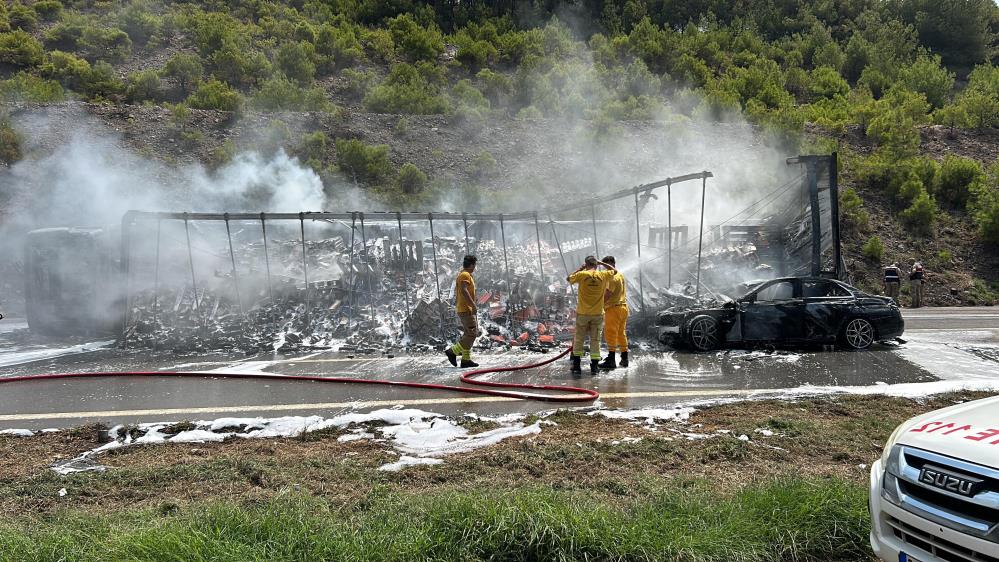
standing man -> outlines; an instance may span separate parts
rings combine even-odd
[[[471,360],[471,348],[479,334],[477,319],[477,306],[475,281],[472,275],[476,267],[477,258],[473,255],[466,255],[463,259],[463,268],[456,278],[455,286],[456,302],[456,311],[463,333],[459,341],[445,351],[449,362],[454,366],[458,366],[457,357],[461,356],[460,368],[476,367],[479,365]]]
[[[884,268],[883,281],[883,290],[887,296],[893,299],[898,304],[901,277],[901,273],[896,261],[892,263],[892,264]]]
[[[604,296],[608,282],[617,271],[613,265],[598,261],[594,256],[587,256],[582,266],[575,272],[567,277],[569,284],[578,284],[575,332],[573,344],[572,374],[580,374],[584,339],[589,335],[590,353],[590,366],[591,374],[597,374],[600,357],[600,334],[604,319]],[[607,270],[599,271],[597,266],[605,266]]]
[[[617,368],[616,359],[616,351],[621,353],[620,365],[628,368],[628,342],[626,332],[627,321],[629,314],[626,297],[626,285],[623,275],[620,271],[615,271],[613,276],[608,281],[604,296],[604,335],[609,353],[605,360],[598,365],[602,369],[613,369]],[[607,256],[601,261],[616,267],[616,259],[612,256]]]
[[[924,269],[920,262],[916,262],[913,267],[909,277],[910,281],[910,291],[913,308],[918,308],[922,306],[924,275]]]

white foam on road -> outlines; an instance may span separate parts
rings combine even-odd
[[[107,348],[115,343],[115,340],[107,340],[60,347],[32,346],[6,351],[0,349],[0,367],[6,367],[71,355],[92,352]]]

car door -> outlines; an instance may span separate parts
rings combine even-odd
[[[800,291],[796,281],[784,279],[767,282],[740,302],[743,339],[747,341],[768,342],[797,339],[800,335],[803,324],[804,304],[800,296]]]
[[[839,328],[855,302],[853,294],[840,284],[829,280],[819,279],[806,279],[801,281],[802,297],[804,302],[803,335],[808,341],[834,341],[838,334]]]

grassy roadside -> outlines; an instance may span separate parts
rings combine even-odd
[[[649,427],[572,412],[555,413],[542,434],[447,458],[443,465],[411,467],[397,474],[376,469],[398,457],[381,444],[362,441],[338,442],[339,431],[312,433],[301,439],[239,440],[208,444],[138,446],[113,451],[100,459],[111,470],[61,478],[45,468],[54,458],[72,456],[93,446],[91,431],[79,430],[28,438],[0,437],[0,560],[113,560],[130,559],[213,560],[607,559],[650,560],[868,560],[866,497],[867,468],[894,427],[908,417],[982,395],[968,393],[917,401],[879,397],[736,403],[701,410],[687,422]],[[680,432],[713,436],[689,441]]]
[[[385,492],[373,494],[362,503],[342,505],[308,495],[292,493],[258,504],[215,503],[169,513],[147,510],[120,516],[63,515],[34,530],[0,530],[0,560],[464,560],[719,560],[758,561],[795,560],[865,560],[867,515],[863,487],[840,480],[809,480],[793,478],[750,486],[732,495],[719,496],[706,481],[663,480],[650,482],[647,497],[619,507],[597,495],[534,489],[510,491],[449,492],[430,496]]]

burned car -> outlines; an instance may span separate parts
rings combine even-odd
[[[688,347],[701,352],[733,345],[812,344],[839,344],[848,349],[865,349],[877,341],[889,340],[903,334],[904,325],[900,310],[890,298],[870,295],[834,279],[805,277],[776,279],[761,284],[737,300],[729,300],[717,307],[662,311],[657,315],[656,328],[660,342],[675,347]]]

